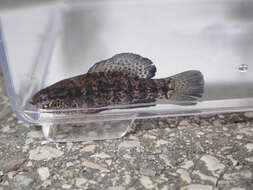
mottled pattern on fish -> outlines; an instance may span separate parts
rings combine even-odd
[[[150,79],[155,75],[156,69],[152,62],[148,59],[135,54],[127,53],[119,54],[107,60],[101,61],[90,68],[88,73],[60,81],[40,91],[33,96],[32,103],[39,108],[46,109],[61,109],[80,108],[89,112],[97,112],[91,110],[94,108],[103,108],[116,105],[123,105],[153,103],[158,99],[168,99],[179,102],[177,104],[195,104],[198,98],[202,97],[204,83],[202,74],[198,71],[187,71],[174,76],[162,79]]]
[[[109,72],[121,72],[128,73],[129,78],[130,77],[137,76],[140,78],[147,78],[149,79],[155,76],[156,71],[156,67],[155,66],[150,59],[141,56],[136,54],[128,53],[121,53],[123,54],[118,54],[109,59],[101,61],[95,64],[90,68],[88,72],[90,73],[97,72],[104,72],[102,73]]]

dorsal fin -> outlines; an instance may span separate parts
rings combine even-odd
[[[88,71],[89,73],[98,72],[121,72],[126,73],[130,76],[136,77],[137,76],[140,78],[147,78],[149,79],[155,76],[156,70],[156,68],[152,61],[147,58],[141,56],[136,54],[130,53],[120,53],[122,54],[117,54],[113,56],[113,57],[106,60],[101,61],[93,65]]]

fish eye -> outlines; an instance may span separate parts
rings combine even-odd
[[[42,96],[40,99],[40,102],[44,102],[48,101],[48,98],[46,96]]]

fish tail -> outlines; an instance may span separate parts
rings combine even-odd
[[[175,75],[168,78],[167,79],[169,87],[174,90],[169,90],[167,95],[169,99],[178,102],[175,104],[184,105],[192,105],[196,104],[199,99],[203,96],[204,90],[204,80],[203,76],[201,72],[196,70],[190,70]]]

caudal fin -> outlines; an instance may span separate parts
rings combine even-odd
[[[170,100],[176,101],[176,104],[183,105],[192,105],[196,104],[199,99],[203,96],[204,90],[204,80],[203,76],[201,72],[196,70],[191,70],[189,71],[183,72],[178,74],[171,77],[169,77],[170,81],[170,86],[171,84],[174,88],[174,89],[169,95]]]

